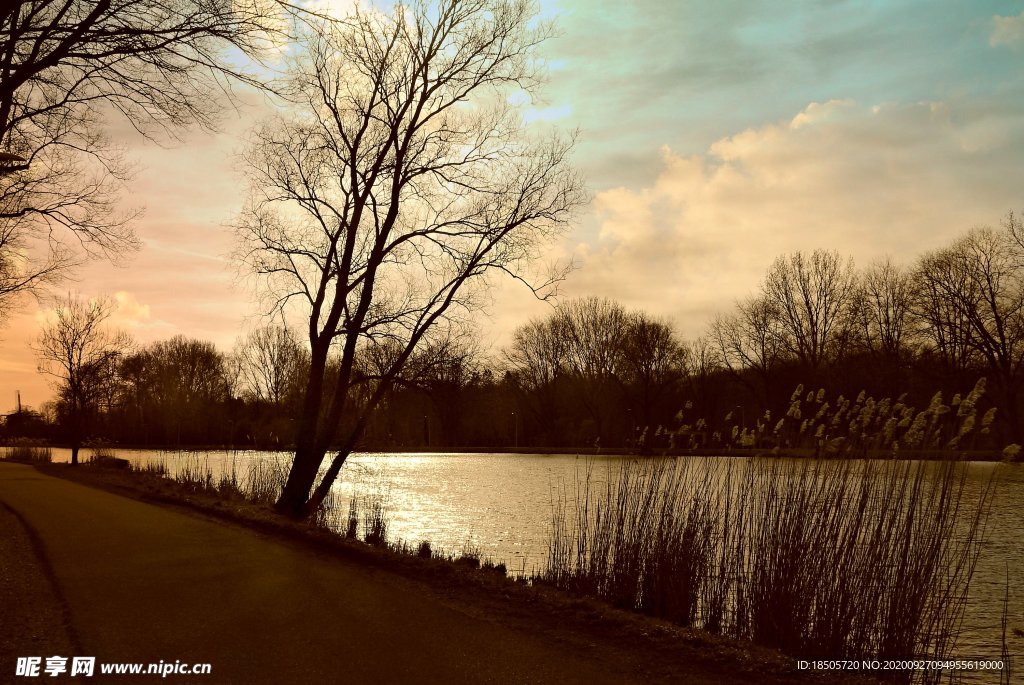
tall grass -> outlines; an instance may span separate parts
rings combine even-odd
[[[270,505],[276,502],[284,488],[288,474],[288,468],[286,463],[279,459],[271,460],[259,459],[249,465],[244,482],[244,492],[248,499],[258,503]],[[235,467],[233,462],[231,470],[234,474]]]
[[[131,466],[132,471],[149,475],[165,477],[179,484],[192,493],[203,494],[230,500],[242,500],[261,505],[270,505],[277,501],[287,480],[288,466],[285,461],[260,459],[250,461],[243,471],[233,457],[229,468],[225,468],[218,477],[215,473],[207,456],[187,455],[172,468],[165,459],[158,461],[149,461]],[[327,497],[310,519],[314,526],[322,528],[333,528],[334,496]]]
[[[361,527],[362,530],[362,540],[368,544],[381,547],[391,546],[388,537],[390,524],[389,497],[376,488],[362,495],[359,491],[353,492],[350,498],[346,518],[342,521],[332,521],[331,527],[348,539],[356,540]],[[335,508],[332,502],[328,510],[333,512]]]
[[[803,658],[856,659],[941,658],[953,650],[988,508],[990,485],[975,499],[965,499],[966,470],[956,463],[816,461],[768,460],[722,465],[709,460],[629,461],[602,481],[589,466],[572,492],[563,490],[553,508],[552,531],[546,568],[540,579],[569,590],[602,598],[617,606],[766,645]],[[892,673],[895,682],[938,682],[936,672]]]
[[[52,461],[52,449],[41,442],[28,439],[16,439],[6,446],[3,451],[3,458],[7,460],[16,461],[41,462],[48,463]]]
[[[387,542],[388,517],[384,502],[379,499],[373,499],[365,509],[363,516],[363,531],[364,541],[372,545],[384,546]]]

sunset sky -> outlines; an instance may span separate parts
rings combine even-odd
[[[975,225],[996,224],[1010,209],[1024,210],[1024,3],[926,1],[718,2],[557,0],[543,3],[544,13],[557,19],[561,34],[544,48],[551,69],[546,99],[527,115],[583,131],[575,160],[589,183],[594,200],[551,254],[574,257],[579,267],[562,288],[567,297],[602,295],[671,319],[685,339],[700,336],[711,316],[757,287],[767,266],[779,253],[823,247],[851,255],[859,266],[888,255],[905,263]],[[233,234],[223,225],[240,209],[242,180],[232,158],[246,129],[270,107],[253,95],[241,116],[229,116],[219,134],[191,133],[182,142],[162,148],[142,140],[117,121],[110,125],[140,167],[124,202],[146,209],[136,229],[145,246],[121,266],[93,263],[59,291],[112,295],[120,305],[115,322],[142,344],[180,334],[210,340],[229,351],[239,333],[258,323],[257,310],[228,259]],[[24,402],[37,407],[52,396],[30,349],[43,313],[31,300],[0,331],[0,412],[12,407],[19,388]],[[499,347],[514,327],[548,310],[520,286],[500,282],[489,317],[481,320],[482,338]]]

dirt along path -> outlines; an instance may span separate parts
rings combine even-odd
[[[729,664],[698,664],[659,671],[650,655],[625,644],[560,634],[550,626],[529,627],[440,598],[414,580],[351,560],[326,555],[237,526],[47,476],[26,465],[0,462],[0,638],[8,647],[0,652],[0,682],[64,681],[68,678],[14,678],[17,656],[47,656],[96,657],[95,675],[80,682],[315,683],[604,683],[675,682],[679,683],[766,682],[753,673],[730,673]],[[101,665],[112,663],[210,664],[210,675],[102,676]]]

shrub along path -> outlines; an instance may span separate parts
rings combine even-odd
[[[212,663],[211,676],[170,676],[163,682],[250,683],[625,683],[807,682],[795,675],[741,672],[733,666],[680,657],[674,664],[653,664],[651,652],[555,626],[527,626],[446,602],[414,580],[349,560],[328,556],[230,524],[128,498],[42,474],[27,465],[0,463],[0,504],[9,514],[0,533],[9,543],[7,550],[24,558],[4,565],[9,577],[0,576],[0,599],[11,601],[11,589],[31,584],[42,590],[34,594],[18,591],[5,612],[9,617],[33,615],[37,596],[47,598],[46,613],[62,617],[51,644],[28,641],[2,653],[0,681],[10,681],[15,670],[14,656],[95,656],[98,662]],[[117,682],[139,681],[122,675]],[[29,578],[15,578],[18,569]]]

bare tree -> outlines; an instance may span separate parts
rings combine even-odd
[[[837,353],[850,330],[849,307],[855,291],[855,277],[851,261],[844,262],[836,252],[816,250],[809,255],[799,252],[777,259],[770,268],[764,286],[764,294],[773,307],[778,309],[785,346],[812,373],[818,370],[829,358]]]
[[[566,374],[567,339],[561,331],[558,320],[552,316],[542,319],[534,319],[516,329],[511,343],[504,353],[515,386],[523,395],[523,404],[541,428],[541,434],[550,441],[557,431],[556,427],[560,419],[560,410],[558,401],[560,381]]]
[[[604,434],[609,427],[613,391],[618,390],[620,376],[623,369],[623,346],[628,331],[629,315],[621,304],[604,298],[591,297],[567,301],[559,305],[555,315],[556,334],[563,336],[566,342],[565,367],[575,383],[577,399],[590,415],[596,426],[597,439],[608,437]]]
[[[686,374],[687,348],[680,343],[671,326],[667,322],[654,319],[642,312],[634,312],[629,317],[621,347],[622,368],[620,376],[627,393],[638,410],[639,426],[646,428],[654,427],[656,409],[683,380]]]
[[[871,264],[861,276],[855,304],[856,314],[864,341],[870,350],[890,360],[898,361],[902,357],[911,336],[911,310],[913,289],[911,275],[890,260],[886,259]]]
[[[240,81],[259,86],[257,80],[233,66],[224,53],[229,47],[254,56],[282,35],[275,3],[258,0],[25,0],[4,4],[0,14],[0,149],[9,157],[0,169],[0,308],[10,307],[12,298],[52,281],[68,268],[90,257],[111,258],[138,246],[131,224],[138,211],[119,209],[120,189],[131,172],[118,147],[107,136],[105,122],[118,113],[143,134],[175,133],[191,123],[212,127],[231,84]]]
[[[965,357],[972,352],[983,360],[1002,397],[1014,439],[1021,437],[1018,386],[1024,360],[1024,262],[1011,218],[1000,231],[987,227],[974,229],[947,248],[927,254],[920,260],[915,276],[919,286],[919,309],[936,343]]]
[[[540,392],[552,386],[564,371],[567,341],[559,331],[553,318],[532,320],[516,329],[513,335],[513,341],[506,351],[505,356],[515,373],[520,385],[533,392]]]
[[[772,377],[778,363],[785,353],[781,315],[777,306],[764,295],[757,295],[737,303],[734,313],[720,315],[712,322],[709,338],[714,344],[720,359],[733,374],[757,393],[763,405],[768,402]],[[753,373],[757,381],[748,380],[748,372]]]
[[[210,436],[212,426],[218,422],[217,410],[229,396],[229,374],[224,355],[210,342],[178,336],[152,344],[144,351],[147,374],[147,390],[158,411],[164,440],[175,443],[204,441]]]
[[[927,254],[920,258],[913,272],[913,296],[912,307],[915,329],[924,344],[937,352],[947,370],[963,371],[970,367],[978,357],[973,341],[974,334],[967,311],[976,308],[977,296],[973,292],[969,279],[955,259],[947,252],[940,251]],[[959,293],[955,298],[948,297],[950,292]]]
[[[684,342],[684,358],[686,362],[686,376],[685,380],[689,394],[695,399],[707,417],[714,416],[721,396],[722,385],[717,377],[723,369],[723,363],[717,343],[707,336],[703,336],[691,341]]]
[[[101,298],[86,302],[71,295],[55,309],[54,320],[43,328],[36,347],[40,371],[56,378],[58,391],[66,415],[68,434],[72,452],[72,464],[78,464],[78,455],[87,421],[96,404],[104,394],[104,387],[110,380],[114,360],[128,348],[130,341],[124,333],[109,330],[105,324],[115,309],[109,299]]]
[[[421,342],[454,326],[461,315],[478,306],[487,275],[502,272],[527,281],[540,249],[586,197],[568,159],[572,142],[556,136],[528,137],[508,96],[516,90],[533,93],[540,82],[533,55],[551,29],[535,20],[534,4],[521,0],[425,0],[384,13],[356,6],[346,21],[306,32],[288,84],[298,115],[273,119],[256,130],[245,158],[254,191],[238,222],[241,261],[262,279],[274,306],[298,308],[306,319],[311,357],[301,419],[297,423],[295,459],[277,509],[295,517],[307,516],[322,501],[379,402]],[[359,347],[386,343],[399,346],[368,400],[357,408],[351,403]],[[324,476],[317,483],[318,471],[330,446],[338,448]],[[337,374],[325,374],[332,349],[340,360]]]
[[[256,400],[278,406],[282,405],[287,397],[301,384],[303,371],[308,365],[308,353],[292,330],[284,326],[261,326],[236,343],[234,355],[245,390]]]

